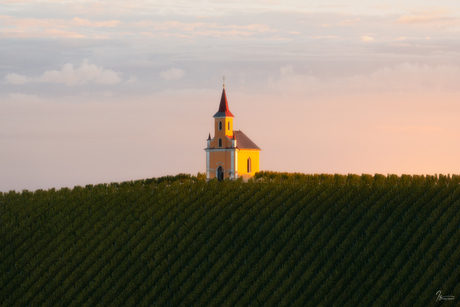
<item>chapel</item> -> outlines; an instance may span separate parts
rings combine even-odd
[[[207,140],[206,157],[206,177],[208,181],[216,177],[219,181],[227,178],[232,179],[242,178],[247,180],[259,171],[259,154],[261,149],[241,131],[233,130],[233,122],[234,116],[229,109],[224,85],[218,111],[214,116],[214,136],[212,139],[210,133]]]

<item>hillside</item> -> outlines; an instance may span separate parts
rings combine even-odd
[[[456,176],[356,176],[259,173],[256,179],[245,183],[241,181],[206,182],[202,179],[183,175],[130,182],[95,185],[70,189],[0,193],[0,302],[1,306],[191,306],[431,306],[442,304],[453,306],[460,301],[460,178]],[[443,295],[455,295],[455,301],[436,302],[436,293],[439,289]]]

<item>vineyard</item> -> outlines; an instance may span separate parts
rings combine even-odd
[[[207,182],[200,176],[181,175],[127,182],[59,189],[0,193],[0,306],[307,306],[417,306],[458,305],[460,300],[460,176],[309,175],[262,172],[248,182],[238,181]],[[439,289],[444,296],[454,295],[454,301],[436,301]]]

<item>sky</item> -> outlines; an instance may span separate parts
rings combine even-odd
[[[213,136],[213,116],[218,109],[224,76],[229,107],[234,116],[234,128],[242,131],[260,147],[260,168],[267,171],[342,174],[460,174],[460,1],[387,0],[383,1],[358,0],[270,1],[154,1],[0,0],[0,191],[48,189],[90,184],[117,182],[185,173],[194,174],[206,172],[205,146],[209,132]]]

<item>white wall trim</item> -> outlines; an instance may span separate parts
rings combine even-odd
[[[206,153],[206,175],[207,177],[205,178],[209,179],[210,177],[210,153],[208,150]]]
[[[238,173],[238,150],[235,150],[235,166],[234,170],[235,174],[235,178],[239,178],[237,177]]]
[[[235,151],[231,151],[231,171],[230,169],[231,174],[230,178],[233,179],[235,174],[234,173],[235,163],[234,154],[235,156]]]

